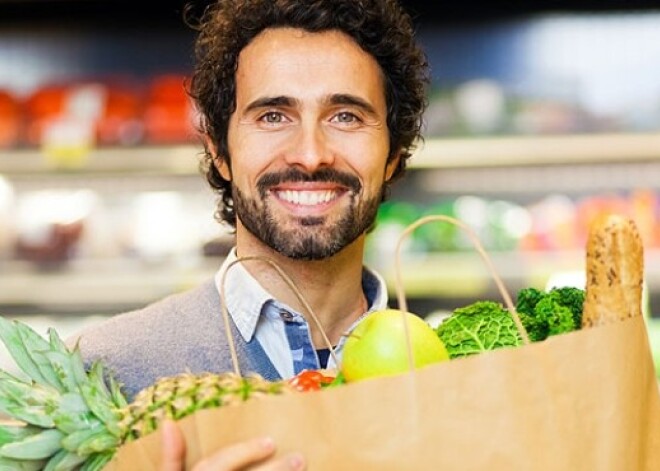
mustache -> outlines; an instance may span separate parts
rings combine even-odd
[[[357,177],[348,173],[329,168],[323,168],[311,173],[304,172],[297,168],[290,168],[280,172],[273,172],[265,174],[257,181],[257,191],[263,196],[270,187],[284,183],[307,182],[327,182],[336,183],[344,186],[356,193],[361,192],[362,186]]]

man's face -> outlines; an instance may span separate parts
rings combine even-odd
[[[219,170],[225,178],[232,180],[232,192],[237,218],[237,237],[254,238],[289,258],[315,260],[332,256],[360,237],[373,222],[380,202],[385,181],[391,177],[397,161],[387,164],[389,140],[383,78],[377,62],[346,35],[335,31],[312,33],[290,28],[280,28],[263,31],[241,52],[236,76],[236,110],[229,123],[228,140],[231,169],[219,162]]]

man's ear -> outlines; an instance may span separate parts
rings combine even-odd
[[[398,150],[394,155],[389,161],[386,166],[385,173],[385,181],[389,182],[393,176],[399,164],[401,157],[401,150]]]
[[[208,135],[204,134],[204,142],[207,150],[211,153],[212,157],[213,164],[224,179],[231,182],[231,173],[229,165],[227,161],[224,157],[218,155],[217,148],[215,144]]]
[[[228,163],[226,159],[222,157],[218,157],[215,153],[213,161],[216,167],[222,178],[228,181],[231,181],[231,171]]]

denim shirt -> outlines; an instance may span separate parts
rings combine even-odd
[[[283,379],[291,377],[304,369],[319,369],[319,362],[311,340],[308,320],[300,313],[276,299],[254,279],[241,263],[234,263],[225,277],[224,293],[227,310],[245,342],[250,342],[255,337]],[[386,285],[379,275],[365,267],[362,276],[362,285],[368,304],[368,310],[353,323],[349,330],[353,329],[362,318],[370,312],[386,308],[388,302]],[[224,273],[229,265],[237,259],[235,248],[233,249],[215,275],[215,284],[222,299],[221,283]],[[344,336],[335,348],[335,354],[340,358],[345,338]],[[327,367],[332,368],[336,365],[330,356]]]

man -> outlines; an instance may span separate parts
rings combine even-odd
[[[289,378],[303,369],[323,367],[328,345],[292,290],[268,263],[251,261],[226,268],[237,257],[266,257],[290,276],[310,305],[339,355],[344,337],[366,313],[387,307],[386,289],[380,277],[363,266],[364,241],[389,182],[402,174],[421,127],[421,116],[426,102],[427,62],[414,39],[410,19],[393,0],[221,0],[202,17],[197,47],[197,63],[189,90],[202,115],[201,129],[206,141],[206,177],[222,198],[218,216],[236,228],[236,246],[213,280],[189,292],[178,294],[138,311],[114,317],[110,321],[81,334],[80,347],[88,360],[102,358],[131,396],[160,377],[189,372],[233,370],[221,314],[221,302],[227,306],[242,373],[256,372],[268,379]],[[266,469],[302,469],[302,458],[295,455],[270,460],[275,448],[271,440],[263,439],[224,449],[198,469],[241,469],[259,462]],[[180,470],[184,447],[175,427],[166,425],[163,470]]]

